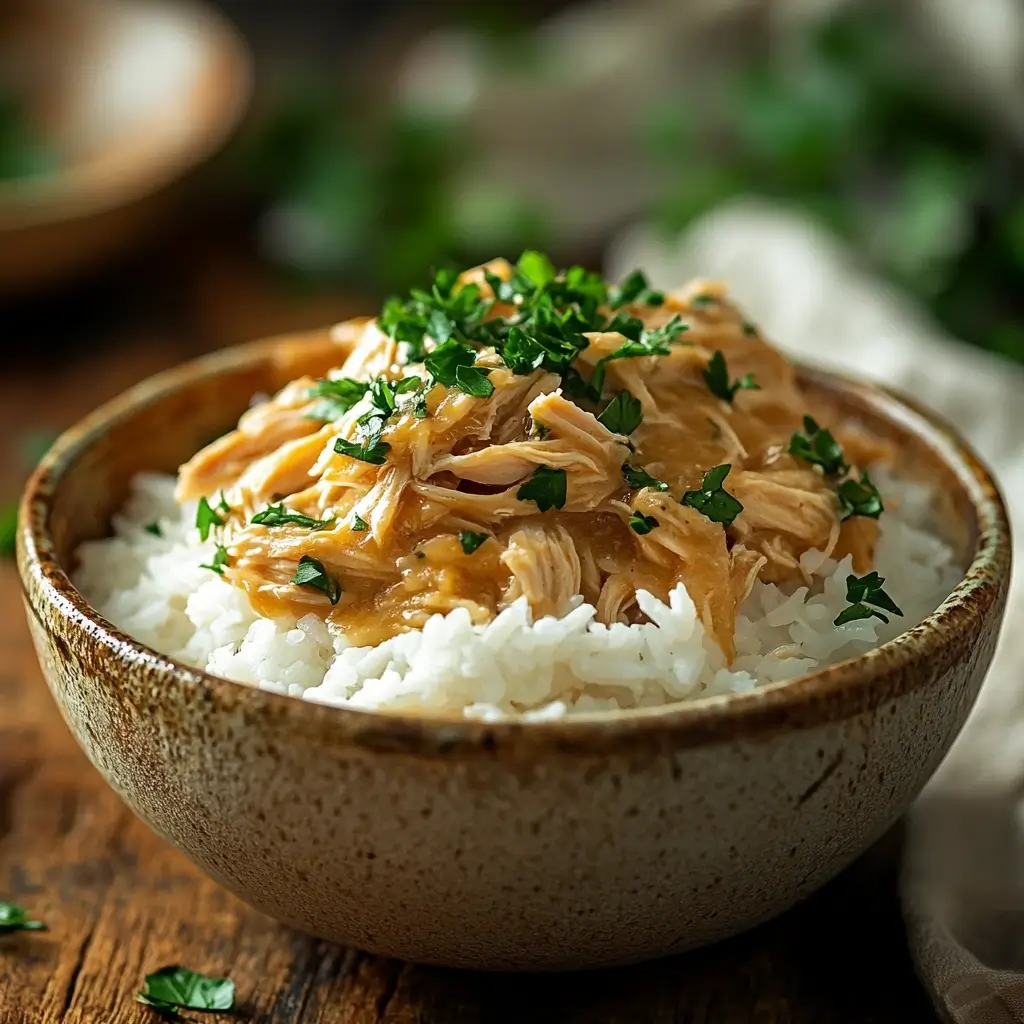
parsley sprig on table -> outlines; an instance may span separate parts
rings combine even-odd
[[[0,900],[0,935],[21,931],[31,931],[46,930],[46,925],[42,922],[32,919],[30,913],[14,903]]]
[[[230,979],[210,977],[177,965],[169,965],[145,976],[143,989],[136,997],[138,1002],[150,1007],[163,1014],[177,1016],[179,1010],[212,1011],[230,1010],[234,1007],[235,985]]]

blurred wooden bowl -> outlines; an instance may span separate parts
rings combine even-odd
[[[72,276],[124,251],[169,218],[191,173],[224,143],[242,118],[252,91],[252,68],[248,49],[233,27],[206,6],[186,0],[11,0],[0,15],[0,90],[21,97],[33,127],[57,161],[56,171],[0,181],[0,294],[23,292]]]

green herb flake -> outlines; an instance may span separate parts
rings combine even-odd
[[[471,555],[489,538],[490,534],[470,531],[461,531],[459,535],[460,542],[463,552],[467,555]]]
[[[543,287],[556,279],[556,271],[551,261],[545,254],[529,250],[522,253],[517,263],[517,270],[528,278],[534,285]]]
[[[230,1010],[234,1007],[235,985],[231,980],[224,978],[213,978],[177,965],[169,965],[145,976],[143,989],[136,997],[138,1002],[151,1007],[165,1014],[176,1014],[179,1010],[210,1011]]]
[[[520,500],[534,502],[541,512],[554,508],[562,508],[565,504],[567,496],[567,481],[565,469],[554,469],[544,466],[537,466],[530,479],[519,487],[516,497]]]
[[[384,465],[391,448],[390,444],[382,441],[375,435],[368,438],[361,444],[341,438],[336,439],[334,446],[334,452],[373,465]]]
[[[199,499],[196,515],[196,528],[198,529],[201,541],[207,542],[212,528],[223,526],[225,522],[209,503],[205,496]]]
[[[158,521],[152,521],[144,525],[144,531],[156,537],[163,537],[162,527]]]
[[[719,523],[728,529],[743,509],[742,504],[722,487],[731,469],[731,464],[723,464],[710,469],[705,473],[699,490],[687,491],[680,500],[685,505],[695,509],[714,522]]]
[[[13,502],[0,507],[0,555],[9,556],[14,554],[16,546],[16,538],[18,522],[18,504]]]
[[[827,476],[841,476],[849,470],[841,447],[830,431],[819,426],[813,418],[805,415],[803,419],[804,433],[797,432],[792,435],[788,450],[790,454],[807,462],[821,466]]]
[[[876,570],[862,577],[850,575],[846,578],[847,590],[846,598],[849,604],[833,621],[838,626],[857,620],[876,617],[888,624],[889,619],[885,612],[900,616],[904,614],[899,607],[883,589],[885,579],[879,576]]]
[[[458,365],[455,372],[457,388],[469,396],[480,398],[486,398],[493,394],[495,388],[483,371],[477,367]]]
[[[862,472],[859,481],[849,479],[840,484],[837,492],[841,510],[841,520],[845,520],[853,516],[861,516],[877,519],[884,510],[884,505],[880,494],[866,472]]]
[[[717,397],[728,403],[732,403],[737,391],[743,389],[759,390],[760,386],[755,381],[752,373],[748,373],[730,384],[728,368],[724,354],[720,350],[716,350],[702,374],[708,389]]]
[[[613,433],[628,437],[641,423],[643,418],[641,402],[626,390],[622,390],[616,396],[612,398],[597,418],[605,427]]]
[[[271,505],[252,516],[250,523],[271,526],[296,525],[315,530],[325,529],[334,523],[334,517],[322,520],[287,510],[282,502],[275,505]]]
[[[701,294],[694,297],[690,300],[690,304],[696,306],[708,307],[719,304],[719,300],[714,296],[706,294]]]
[[[200,568],[208,569],[219,575],[223,575],[224,568],[230,565],[227,548],[219,544],[215,546],[214,556],[211,563],[201,563]]]
[[[654,477],[643,468],[624,462],[621,467],[623,476],[631,489],[637,490],[647,487],[663,492],[669,489],[668,484]]]
[[[46,925],[42,922],[32,919],[27,911],[15,904],[0,899],[0,935],[21,931],[33,931],[46,930]]]
[[[666,355],[670,352],[670,344],[689,328],[684,324],[678,314],[661,327],[653,330],[644,329],[641,320],[618,315],[607,326],[607,330],[622,334],[627,340],[616,350],[600,359],[587,386],[588,395],[595,401],[600,401],[608,362],[619,359]]]
[[[622,307],[637,302],[648,289],[648,281],[642,271],[634,270],[626,277],[618,287],[609,290],[609,303],[612,309],[616,310]]]
[[[350,528],[352,532],[364,532],[368,530],[368,525],[366,521],[357,514],[353,514],[351,527]]]
[[[332,606],[338,604],[342,591],[342,587],[336,579],[329,575],[324,566],[319,560],[307,555],[302,555],[299,560],[295,574],[289,582],[298,586],[305,586],[318,590],[328,598]]]
[[[321,399],[313,405],[307,417],[325,422],[332,422],[340,418],[362,399],[367,390],[367,384],[350,378],[318,380],[308,393],[309,397]]]
[[[502,348],[501,354],[503,360],[513,373],[520,375],[526,375],[540,367],[545,359],[545,350],[537,340],[529,336],[519,326],[515,326],[510,329],[507,340]]]
[[[659,526],[659,522],[654,516],[648,516],[635,512],[630,515],[629,524],[633,531],[639,535],[644,535],[648,534],[655,528]]]

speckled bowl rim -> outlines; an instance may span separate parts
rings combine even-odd
[[[333,707],[257,689],[193,669],[139,643],[107,621],[79,593],[56,558],[48,524],[51,499],[70,465],[116,422],[200,377],[232,373],[274,357],[283,339],[273,338],[214,352],[152,376],[100,407],[60,436],[29,479],[22,501],[18,539],[18,562],[29,612],[46,632],[54,632],[31,601],[34,582],[41,600],[63,618],[66,629],[83,635],[126,670],[134,667],[163,677],[169,687],[202,688],[213,710],[239,711],[274,728],[296,723],[310,740],[351,742],[370,750],[439,756],[472,750],[488,755],[511,750],[592,754],[624,749],[651,752],[660,747],[690,747],[806,727],[847,718],[932,682],[928,665],[945,640],[969,643],[969,636],[989,614],[1000,614],[1011,565],[1010,526],[1000,491],[981,459],[944,419],[894,390],[819,369],[799,365],[800,380],[808,385],[845,391],[880,418],[923,437],[959,479],[978,519],[978,541],[964,578],[938,608],[912,629],[868,652],[791,681],[769,684],[748,693],[709,697],[652,708],[586,713],[545,721],[481,721],[456,717]]]

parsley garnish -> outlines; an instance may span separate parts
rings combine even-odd
[[[525,375],[540,367],[545,358],[545,350],[538,341],[528,335],[520,327],[512,327],[509,332],[508,337],[502,349],[502,358],[514,374]]]
[[[668,491],[668,484],[652,476],[642,467],[633,466],[628,463],[623,463],[621,469],[624,477],[629,487],[638,490],[648,486],[659,491]]]
[[[169,965],[145,976],[143,991],[137,995],[137,1001],[166,1014],[175,1014],[181,1009],[214,1011],[233,1009],[236,988],[231,980],[223,978],[212,978],[177,965]]]
[[[562,508],[565,504],[567,496],[567,482],[565,469],[554,469],[544,466],[537,466],[530,479],[519,487],[516,497],[521,501],[533,500],[542,513],[551,508]]]
[[[162,537],[163,535],[162,527],[158,521],[152,521],[144,525],[145,532],[157,537]]]
[[[20,931],[37,931],[46,929],[46,925],[42,922],[31,919],[29,913],[19,906],[12,903],[0,900],[0,935]]]
[[[425,357],[424,363],[433,378],[448,387],[455,387],[474,397],[488,397],[494,392],[494,387],[481,370],[474,366],[477,352],[470,346],[450,338]]]
[[[517,263],[517,270],[528,278],[534,285],[542,287],[555,280],[557,273],[549,258],[543,253],[528,250],[522,253]]]
[[[653,330],[645,330],[641,320],[619,313],[606,327],[607,331],[621,333],[627,340],[618,349],[600,359],[587,386],[588,395],[596,401],[601,400],[607,364],[614,360],[668,354],[670,343],[688,329],[688,325],[682,323],[678,313],[663,326]]]
[[[352,532],[365,532],[368,528],[368,523],[357,514],[353,514],[351,529]]]
[[[196,515],[196,525],[202,542],[207,541],[212,527],[224,526],[224,521],[209,503],[205,496],[199,499]]]
[[[659,525],[659,521],[654,516],[648,516],[635,512],[630,516],[629,523],[630,527],[639,535],[646,535]]]
[[[838,626],[853,621],[872,617],[876,617],[888,624],[889,618],[880,609],[899,616],[904,614],[901,610],[882,588],[885,580],[878,575],[876,570],[860,578],[851,574],[846,578],[847,588],[846,600],[851,603],[834,620],[834,624]]]
[[[200,564],[201,568],[209,569],[219,575],[223,575],[224,567],[229,566],[229,559],[226,547],[218,544],[215,547],[214,555],[211,563],[204,563]]]
[[[612,398],[597,418],[607,429],[616,434],[627,436],[637,429],[643,420],[641,402],[626,390],[622,390],[616,396]]]
[[[723,464],[708,470],[703,477],[700,489],[686,492],[682,497],[682,503],[697,510],[714,522],[719,523],[728,528],[743,510],[742,504],[732,495],[724,490],[722,486],[731,469],[731,464]]]
[[[328,574],[323,564],[317,559],[304,554],[299,560],[295,574],[290,581],[293,585],[312,587],[327,596],[332,606],[337,604],[342,592],[342,588],[339,582]]]
[[[829,430],[820,427],[812,417],[805,415],[803,419],[804,433],[797,432],[792,435],[788,450],[790,454],[807,462],[821,466],[827,476],[844,475],[849,469],[844,457],[842,449]]]
[[[489,538],[489,534],[470,531],[461,531],[459,535],[460,542],[463,552],[468,555],[472,554]]]
[[[350,409],[361,400],[367,389],[366,383],[347,378],[318,380],[308,393],[309,397],[315,397],[320,399],[310,410],[308,418],[331,422],[343,416]]]
[[[748,389],[757,390],[761,387],[754,381],[753,373],[748,373],[739,379],[730,384],[728,370],[725,356],[720,350],[716,350],[702,374],[709,390],[717,397],[729,403],[733,402],[736,392],[741,389]]]
[[[650,289],[645,275],[639,270],[634,270],[617,286],[609,289],[608,302],[613,310],[632,304],[641,304],[651,306],[658,306],[663,304],[665,300],[664,293]]]
[[[367,438],[360,444],[341,438],[336,439],[334,447],[335,452],[372,465],[383,465],[387,460],[387,455],[391,448],[390,444],[379,440],[379,435],[374,435]]]
[[[287,510],[282,502],[268,507],[252,516],[251,523],[269,526],[295,525],[317,530],[325,529],[335,522],[334,516],[324,520],[317,519],[298,513]]]
[[[220,500],[216,507],[218,510],[226,515],[230,515],[231,511],[231,507],[227,501],[223,489],[220,493]]]
[[[700,294],[691,299],[691,305],[706,306],[717,305],[719,300],[715,297],[707,294]]]
[[[881,495],[866,472],[861,472],[860,481],[849,479],[840,484],[837,492],[841,508],[841,520],[845,520],[853,516],[863,516],[877,519],[884,510]]]

